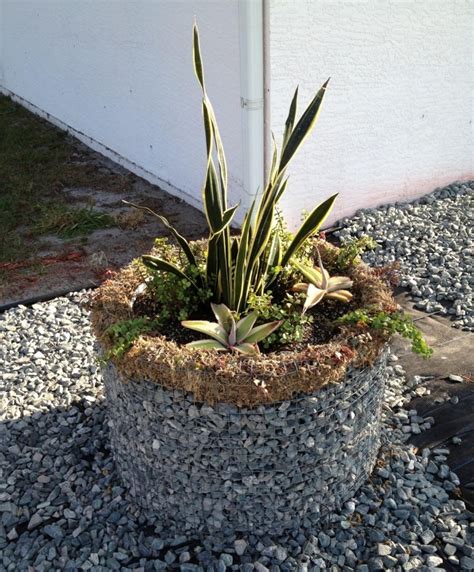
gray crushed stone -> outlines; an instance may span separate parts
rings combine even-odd
[[[383,416],[383,446],[372,477],[344,507],[316,523],[308,519],[301,526],[279,537],[228,534],[227,538],[196,538],[160,524],[159,518],[144,514],[127,502],[127,495],[118,478],[108,445],[108,429],[105,421],[102,380],[93,351],[93,339],[86,310],[80,304],[78,295],[9,310],[0,317],[0,361],[3,365],[0,389],[0,570],[90,570],[96,572],[110,570],[178,570],[185,572],[204,570],[282,571],[297,570],[397,570],[442,571],[450,564],[465,570],[474,570],[474,519],[456,493],[459,481],[446,464],[447,448],[417,451],[406,440],[410,434],[430,427],[434,419],[423,418],[407,407],[422,379],[407,380],[395,356],[391,355]]]
[[[290,401],[249,409],[221,403],[214,406],[196,403],[192,395],[184,396],[181,392],[164,390],[149,380],[128,380],[126,384],[111,363],[103,371],[111,448],[117,469],[136,503],[159,513],[162,521],[170,520],[185,533],[202,530],[223,535],[225,530],[256,534],[282,535],[285,530],[301,526],[304,518],[313,520],[330,513],[353,495],[372,472],[380,446],[381,412],[388,352],[384,352],[371,368],[360,370],[349,369],[345,380],[322,388],[315,394],[303,395]]]
[[[453,326],[474,332],[474,310],[473,297],[474,275],[474,180],[466,183],[457,182],[414,201],[361,210],[352,217],[340,220],[340,225],[345,227],[337,233],[342,242],[355,237],[369,235],[381,246],[374,251],[363,254],[364,260],[370,264],[379,266],[396,262],[401,264],[401,285],[408,288],[418,309],[431,313],[435,312],[453,318]]]

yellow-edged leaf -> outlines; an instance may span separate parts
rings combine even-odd
[[[298,230],[283,257],[282,266],[286,265],[304,242],[312,235],[317,232],[328,216],[331,210],[337,195],[336,193],[328,199],[316,207],[309,215]]]
[[[209,339],[205,339],[203,340],[194,341],[187,344],[186,343],[186,347],[193,349],[213,350],[222,351],[227,350],[227,347],[223,346],[222,344],[215,340]]]
[[[218,324],[211,322],[203,320],[186,320],[181,322],[182,326],[187,328],[210,336],[218,341],[223,344],[227,346],[228,337],[226,332],[223,327]]]
[[[279,320],[258,326],[252,329],[246,338],[245,342],[251,343],[255,343],[261,341],[275,331],[281,324],[283,320]]]

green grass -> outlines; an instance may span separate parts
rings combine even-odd
[[[126,176],[100,173],[94,165],[74,162],[72,155],[77,151],[74,141],[67,134],[29,112],[6,97],[0,95],[0,262],[11,262],[31,256],[31,240],[43,234],[53,233],[65,238],[86,234],[113,224],[113,218],[91,208],[74,208],[61,191],[66,187],[122,188],[127,183]]]
[[[55,234],[60,237],[65,239],[69,239],[89,234],[98,229],[111,227],[116,225],[114,218],[107,214],[95,210],[91,207],[79,208],[72,208],[59,204],[57,205],[51,205],[44,210],[35,228],[38,234]]]

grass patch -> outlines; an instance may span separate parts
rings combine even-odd
[[[91,207],[79,208],[70,208],[64,205],[59,204],[55,205],[51,205],[43,211],[42,215],[35,228],[37,234],[55,234],[64,239],[69,239],[89,234],[98,229],[111,227],[116,225],[114,218],[107,214],[95,210]]]
[[[78,145],[72,137],[31,113],[5,96],[0,96],[0,262],[12,262],[32,256],[31,245],[32,239],[46,233],[54,233],[67,238],[89,233],[96,229],[112,226],[113,218],[90,208],[74,208],[61,191],[66,187],[87,187],[104,189],[123,190],[129,188],[130,180],[127,176],[100,172],[95,165],[77,161]],[[84,156],[88,153],[81,148],[80,155]]]

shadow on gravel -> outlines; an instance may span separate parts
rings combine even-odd
[[[473,333],[452,327],[452,321],[445,317],[437,315],[431,316],[415,308],[405,291],[399,290],[396,300],[407,313],[411,315],[435,352],[430,359],[424,360],[412,353],[408,342],[400,338],[395,339],[392,345],[409,379],[419,375],[423,381],[416,390],[420,396],[405,407],[417,410],[419,415],[426,418],[433,417],[434,423],[430,429],[412,437],[411,442],[419,448],[448,448],[450,452],[447,461],[448,467],[457,474],[461,482],[460,490],[462,498],[471,510],[474,510],[474,358],[472,350],[474,339]]]
[[[185,536],[174,537],[172,541],[168,538],[167,529],[130,504],[117,476],[109,447],[104,401],[91,402],[84,399],[70,403],[69,407],[45,409],[30,416],[0,423],[0,473],[6,477],[0,480],[0,568],[7,570],[79,570],[101,565],[106,570],[127,570],[137,567],[145,569],[168,570],[181,569],[180,555],[186,553],[184,561],[190,566],[203,563],[203,557],[219,559],[219,551],[214,554],[202,548],[202,542]],[[234,555],[234,565],[245,561]]]
[[[58,570],[78,570],[86,560],[97,565],[103,560],[105,550],[106,570],[117,570],[144,565],[151,559],[160,570],[178,568],[180,564],[164,560],[171,545],[175,554],[184,551],[192,553],[198,542],[182,536],[170,544],[165,544],[166,529],[158,535],[154,522],[129,502],[116,472],[109,447],[104,402],[92,403],[84,400],[72,402],[69,408],[53,408],[19,419],[0,423],[0,473],[6,477],[0,483],[0,568],[7,570]]]
[[[431,391],[430,395],[417,398],[410,403],[410,407],[416,409],[421,417],[433,417],[435,422],[432,428],[412,437],[411,442],[419,448],[449,448],[450,452],[447,462],[451,470],[457,474],[461,482],[460,489],[462,498],[470,510],[474,510],[474,383],[455,383],[440,379],[428,380],[423,386]]]

